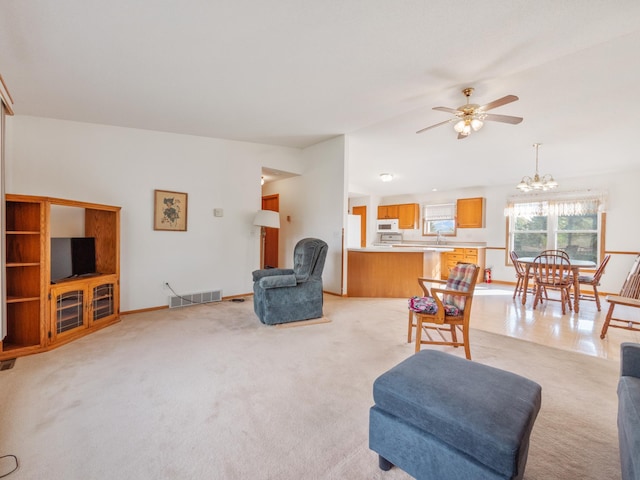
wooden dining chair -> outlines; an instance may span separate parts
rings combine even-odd
[[[593,291],[593,295],[587,294],[583,294],[580,292],[574,292],[574,294],[578,294],[580,299],[593,300],[596,302],[597,310],[601,312],[601,307],[600,300],[597,288],[600,284],[600,280],[611,257],[611,255],[605,255],[605,256],[596,270],[593,275],[579,275],[578,278],[579,285],[587,285],[592,287]]]
[[[569,255],[566,251],[559,249],[548,249],[550,250],[545,250],[540,253],[540,255],[548,255],[550,254],[555,255],[559,255],[566,258],[567,260],[571,260]]]
[[[567,305],[571,311],[572,309],[571,295],[570,292],[573,285],[573,279],[570,261],[567,256],[557,253],[543,253],[534,258],[533,268],[533,272],[536,288],[533,306],[534,310],[537,305],[542,299],[542,294],[548,290],[557,290],[560,294],[560,300],[562,307],[562,314],[565,314]],[[550,297],[547,300],[557,300]]]
[[[640,321],[612,317],[616,306],[621,305],[625,307],[640,308],[640,256],[638,256],[633,264],[621,289],[619,295],[611,295],[604,298],[609,304],[609,309],[599,338],[604,339],[609,327],[640,331]]]
[[[423,278],[419,278],[418,282],[425,296],[420,297],[416,296],[409,299],[409,327],[408,340],[411,341],[411,331],[415,325],[416,330],[415,351],[419,352],[422,344],[460,346],[464,347],[466,359],[471,359],[469,340],[469,324],[473,295],[478,275],[478,265],[459,263],[451,271],[447,280]],[[429,288],[426,284],[445,284],[445,288]],[[439,335],[435,339],[430,333]],[[462,334],[460,339],[457,334]]]
[[[523,291],[525,283],[531,285],[527,288],[532,294],[534,291],[533,275],[530,270],[527,278],[527,270],[518,260],[518,256],[516,252],[512,250],[510,253],[510,257],[515,269],[516,275],[516,284],[513,295],[513,299],[515,299],[517,295],[521,295]]]

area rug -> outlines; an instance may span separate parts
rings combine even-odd
[[[307,328],[278,329],[260,324],[249,303],[225,302],[129,315],[118,324],[50,352],[18,359],[13,369],[0,372],[0,454],[16,454],[21,466],[10,479],[225,479],[379,479],[394,480],[411,478],[396,467],[387,473],[378,470],[376,454],[368,449],[368,415],[372,400],[373,379],[412,354],[414,346],[406,343],[406,304],[382,300],[334,298],[325,302],[325,315],[333,321]],[[473,360],[524,375],[542,384],[542,409],[534,426],[525,479],[620,479],[616,423],[618,363],[612,362],[475,330],[471,334]],[[464,357],[462,349],[442,349]]]

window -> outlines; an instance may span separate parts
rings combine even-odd
[[[539,200],[535,201],[529,200],[514,201],[510,202],[505,213],[508,215],[509,251],[514,250],[518,256],[530,257],[538,255],[543,249],[560,249],[566,251],[571,259],[588,260],[598,263],[600,254],[604,249],[602,234],[604,217],[601,213],[604,209],[603,196],[587,196],[579,198]]]
[[[455,221],[456,205],[454,204],[439,204],[435,205],[423,205],[423,236],[434,235],[439,235],[454,236],[456,233],[456,226]]]

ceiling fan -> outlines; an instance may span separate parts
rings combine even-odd
[[[469,98],[475,90],[469,86],[461,91],[466,97],[467,103],[455,109],[446,107],[435,107],[432,109],[454,114],[456,116],[450,119],[422,129],[415,133],[421,133],[427,130],[446,124],[455,122],[454,129],[458,134],[458,139],[465,139],[472,131],[476,131],[483,127],[484,121],[494,121],[513,124],[519,124],[524,119],[521,117],[486,113],[487,111],[518,100],[519,98],[514,95],[508,95],[481,106],[477,104],[473,104],[469,103]]]

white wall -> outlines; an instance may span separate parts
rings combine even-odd
[[[640,170],[633,170],[628,172],[568,179],[562,179],[559,191],[583,191],[588,189],[608,192],[605,246],[607,251],[614,252],[602,281],[601,291],[615,293],[619,291],[632,263],[636,255],[621,252],[640,252],[640,221],[638,221],[638,207],[640,203]],[[513,267],[506,265],[506,222],[504,211],[508,197],[518,194],[513,185],[487,188],[483,187],[412,195],[407,195],[381,198],[380,204],[410,203],[416,202],[420,204],[453,202],[458,198],[485,197],[486,219],[486,227],[481,229],[457,229],[457,237],[446,237],[455,242],[485,242],[487,246],[486,265],[492,268],[492,276],[495,281],[515,282],[515,273]],[[421,230],[405,230],[403,238],[407,240],[427,240],[421,234]],[[372,222],[368,227],[368,236],[375,235],[375,226]],[[362,198],[357,198],[353,204],[361,204]]]
[[[331,166],[310,166],[312,154],[296,149],[224,140],[15,115],[7,121],[6,189],[8,193],[39,195],[121,206],[121,310],[126,311],[165,305],[170,292],[161,286],[167,280],[179,294],[222,288],[224,297],[252,292],[251,271],[259,267],[259,229],[252,225],[253,216],[261,204],[261,168],[265,166],[295,173],[331,170]],[[153,231],[153,189],[161,189],[188,193],[188,232]],[[324,238],[323,227],[326,223],[320,215],[308,231]],[[309,194],[323,189],[306,184],[302,190]],[[224,217],[213,216],[213,208],[224,208]],[[320,182],[329,174],[321,172],[317,176]]]
[[[328,243],[328,252],[323,275],[323,287],[325,291],[337,294],[341,294],[342,252],[342,231],[346,218],[346,198],[343,187],[345,180],[345,139],[343,135],[305,149],[302,153],[302,175],[265,184],[263,195],[280,194],[281,225],[279,236],[279,265],[285,268],[292,268],[293,260],[293,250],[298,240],[308,237],[317,237]]]

